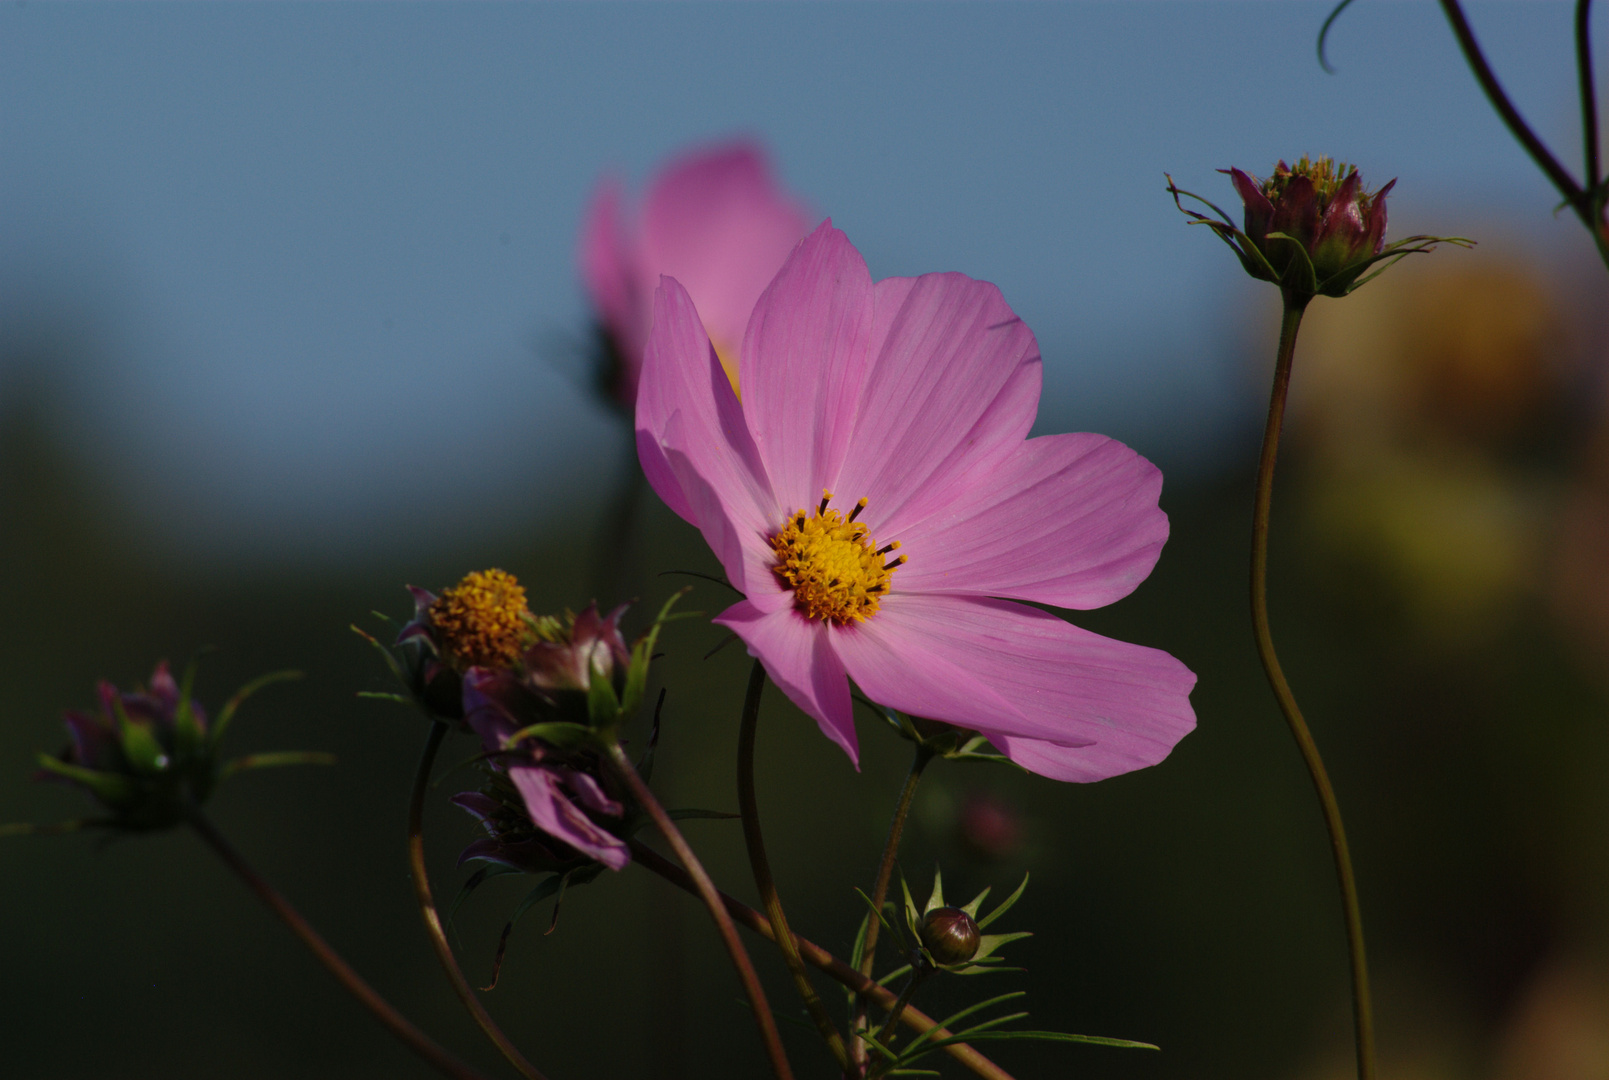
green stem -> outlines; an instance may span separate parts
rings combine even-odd
[[[423,805],[435,759],[449,726],[439,720],[433,722],[416,773],[408,810],[408,856],[415,894],[430,942],[454,991],[485,1034],[511,1064],[528,1080],[545,1080],[543,1074],[526,1059],[507,1037],[488,1013],[463,974],[444,931],[433,896],[425,863],[422,830]]]
[[[917,959],[913,964],[912,972],[882,1027],[873,1036],[876,1042],[887,1048],[889,1038],[916,992],[931,974],[933,969]],[[872,1069],[873,1075],[880,1075],[885,1070],[875,1064]]]
[[[748,856],[763,907],[775,934],[775,938],[806,1008],[842,1071],[848,1073],[852,1065],[844,1041],[811,982],[804,964],[795,946],[771,871],[759,819],[754,777],[756,728],[767,672],[757,659],[752,667],[740,724],[737,770],[739,805]]]
[[[252,869],[198,808],[192,807],[187,812],[188,823],[229,869],[279,917],[347,991],[369,1010],[401,1042],[445,1076],[460,1080],[485,1080],[482,1076],[454,1057],[408,1021],[361,977],[312,927],[290,903]]]
[[[811,941],[793,933],[793,943],[803,959],[851,990],[866,997],[880,1008],[891,1011],[897,999],[893,993]],[[632,839],[629,843],[634,862],[687,892],[699,895],[691,875],[639,841]],[[946,1054],[985,1080],[1014,1080],[1011,1075],[966,1043],[952,1043],[939,1048]],[[775,932],[765,916],[725,893],[717,893],[719,899],[733,919],[769,940],[776,941]],[[914,1006],[907,1006],[901,1018],[903,1023],[919,1035],[926,1035],[935,1041],[952,1038],[954,1034]]]
[[[1267,612],[1267,553],[1272,484],[1296,341],[1307,299],[1286,297],[1278,355],[1258,471],[1252,534],[1251,571],[1251,610],[1257,651],[1276,699],[1294,737],[1318,795],[1329,836],[1340,889],[1350,957],[1357,1064],[1360,1080],[1373,1080],[1376,1074],[1373,1022],[1361,917],[1351,859],[1338,804],[1323,762],[1286,679],[1274,649]]]
[[[618,742],[611,741],[607,749],[608,759],[619,779],[627,786],[636,802],[647,812],[656,827],[683,865],[696,893],[708,909],[748,996],[776,1080],[793,1080],[793,1075],[771,1011],[753,965],[737,935],[732,918],[708,875],[672,820],[626,756]]]
[[[926,767],[934,756],[932,751],[918,742],[912,763],[897,803],[880,860],[871,898],[873,910],[880,912],[886,899],[901,838],[917,786]],[[868,921],[859,968],[860,974],[869,978],[874,970],[875,953],[880,935],[881,921],[873,915]],[[852,1048],[854,1063],[863,1072],[867,1064],[867,1050],[862,1039],[855,1038]],[[863,995],[858,1002],[851,1030],[862,1030],[866,1025],[866,1001]]]

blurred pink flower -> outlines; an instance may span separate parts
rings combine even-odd
[[[715,620],[739,635],[775,681],[851,758],[859,760],[848,679],[885,706],[981,733],[1023,767],[1058,779],[1092,781],[1156,763],[1195,725],[1188,697],[1195,676],[1167,653],[1101,637],[1008,598],[1079,608],[1102,607],[1131,592],[1153,567],[1167,536],[1159,470],[1120,443],[1093,433],[1026,438],[1036,413],[1042,373],[1036,342],[993,285],[952,273],[872,282],[861,254],[828,221],[797,246],[751,313],[739,356],[741,401],[733,391],[686,288],[668,276],[660,282],[637,406],[638,453],[649,482],[673,510],[699,528],[744,598]]]
[[[731,379],[737,378],[737,351],[750,311],[795,244],[809,231],[810,219],[801,206],[775,184],[764,151],[753,142],[741,141],[696,150],[673,161],[654,179],[645,196],[638,228],[628,225],[623,184],[616,178],[605,179],[596,191],[583,226],[579,255],[582,277],[593,304],[617,354],[620,368],[612,374],[610,390],[628,409],[635,402],[642,355],[652,321],[653,292],[662,273],[676,278],[689,291]]]

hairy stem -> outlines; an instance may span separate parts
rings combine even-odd
[[[880,1008],[891,1011],[897,999],[894,994],[854,968],[808,940],[794,933],[793,942],[802,958],[843,985],[869,999]],[[697,895],[698,891],[691,875],[639,841],[631,840],[630,846],[634,862],[687,892]],[[958,1043],[939,1048],[946,1054],[985,1080],[1013,1080],[1011,1075],[969,1045]],[[775,933],[765,916],[725,893],[718,893],[719,900],[733,919],[769,940],[775,941]],[[918,1034],[928,1034],[935,1040],[950,1038],[953,1033],[913,1006],[906,1006],[900,1020]]]
[[[847,1073],[851,1067],[845,1043],[814,987],[793,940],[771,871],[759,819],[754,777],[755,739],[761,699],[766,680],[765,669],[757,659],[753,665],[744,703],[740,727],[737,769],[739,805],[748,856],[763,907],[774,931],[774,937],[809,1013],[841,1070]]]
[[[360,976],[312,927],[288,901],[252,869],[198,808],[191,807],[187,815],[188,823],[229,869],[279,917],[347,991],[369,1010],[394,1036],[443,1075],[459,1080],[485,1080],[481,1075],[454,1057],[407,1020]]]
[[[903,831],[921,775],[933,756],[933,752],[918,743],[910,769],[899,796],[879,864],[871,897],[872,905],[877,912],[881,911],[886,898]],[[869,918],[858,972],[869,979],[874,969],[875,955],[880,935],[881,923],[876,916]],[[862,1039],[856,1037],[852,1046],[853,1062],[863,1073],[868,1062],[868,1051]],[[863,994],[858,1000],[851,1028],[852,1032],[866,1028],[866,1000]]]
[[[1297,336],[1307,300],[1286,299],[1268,416],[1258,468],[1252,535],[1250,596],[1254,633],[1258,654],[1275,697],[1295,739],[1318,796],[1329,836],[1339,884],[1350,957],[1357,1064],[1360,1080],[1373,1080],[1376,1074],[1373,1021],[1361,917],[1351,859],[1338,804],[1323,762],[1282,670],[1273,645],[1267,611],[1267,556],[1272,483]]]
[[[432,725],[417,769],[408,809],[408,856],[415,894],[430,942],[454,991],[485,1034],[511,1064],[528,1080],[545,1080],[543,1074],[520,1053],[491,1017],[464,976],[446,936],[433,896],[425,864],[422,831],[423,804],[433,766],[441,744],[449,729],[447,724],[438,720]]]
[[[624,753],[618,742],[611,742],[608,749],[608,759],[617,775],[628,788],[685,867],[692,889],[709,910],[749,999],[776,1080],[792,1080],[793,1075],[771,1011],[755,970],[738,936],[732,919],[707,873],[669,816]]]

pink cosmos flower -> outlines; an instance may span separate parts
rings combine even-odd
[[[854,760],[859,760],[848,679],[870,698],[904,712],[980,732],[1017,764],[1052,778],[1090,782],[1155,763],[1195,724],[1188,698],[1195,676],[1167,653],[1100,637],[1014,599],[1087,610],[1128,595],[1150,572],[1168,535],[1157,468],[1121,444],[1094,433],[1027,437],[1041,393],[1041,364],[1035,339],[993,286],[952,272],[872,282],[861,254],[828,221],[798,245],[759,300],[748,321],[739,356],[741,400],[733,390],[687,289],[669,276],[660,283],[637,403],[637,442],[645,474],[669,507],[700,529],[744,599],[714,620],[736,632],[774,680]]]
[[[611,393],[628,408],[635,402],[642,355],[652,321],[654,292],[661,274],[675,277],[693,296],[705,328],[735,380],[737,349],[753,306],[796,243],[810,230],[810,219],[799,204],[776,185],[761,147],[741,141],[697,150],[675,160],[656,177],[645,196],[639,228],[627,226],[623,185],[612,177],[600,184],[585,218],[578,252],[583,280],[621,364],[611,379]]]

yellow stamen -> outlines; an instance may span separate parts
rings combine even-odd
[[[830,620],[841,625],[864,620],[878,611],[881,599],[889,589],[892,573],[906,560],[903,555],[884,565],[881,556],[900,545],[897,541],[880,549],[868,534],[867,526],[854,520],[867,503],[863,498],[847,519],[837,510],[828,509],[832,494],[826,491],[815,515],[809,517],[804,509],[796,510],[769,541],[778,559],[773,569],[782,584],[794,591],[796,608],[810,618]]]
[[[503,667],[511,666],[520,660],[530,625],[524,590],[512,575],[497,569],[469,573],[458,585],[444,591],[430,607],[429,614],[443,656],[460,669],[472,666]]]

